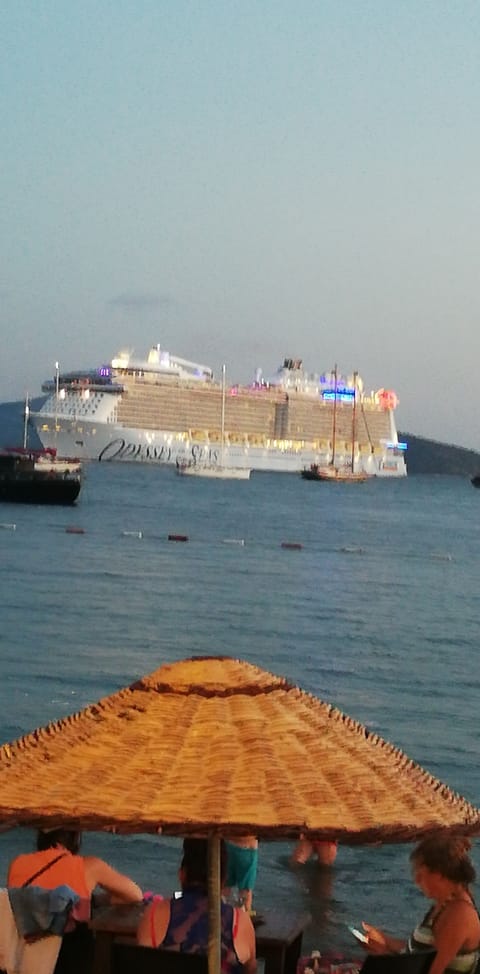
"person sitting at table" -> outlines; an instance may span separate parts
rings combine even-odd
[[[206,954],[208,946],[208,898],[207,887],[208,865],[208,844],[206,839],[190,838],[183,841],[183,856],[179,873],[182,896],[154,902],[147,907],[140,922],[137,933],[137,941],[140,945],[186,953]],[[254,974],[256,966],[255,932],[249,915],[243,909],[221,902],[221,944],[222,974]],[[225,877],[226,862],[225,845],[221,842],[221,880],[223,885]]]
[[[443,837],[438,835],[423,839],[410,855],[415,883],[428,899],[433,900],[433,904],[407,941],[395,938],[364,922],[363,926],[367,936],[366,950],[374,954],[408,953],[435,949],[436,953],[428,974],[444,974],[448,972],[460,972],[464,974],[474,974],[480,955],[480,921],[470,888],[475,878],[475,869],[468,855],[471,844],[467,838],[455,836]]]
[[[109,894],[110,901],[130,903],[142,901],[143,897],[142,889],[132,880],[114,869],[100,858],[80,855],[81,832],[59,828],[37,832],[37,851],[19,855],[10,863],[7,879],[7,887],[38,886],[47,890],[53,890],[60,886],[69,886],[82,900],[81,919],[87,921],[90,915],[92,892],[98,887]],[[76,923],[75,929],[64,936],[55,973],[60,974],[64,971],[68,974],[87,969],[88,959],[92,957],[93,936],[85,923]]]
[[[111,902],[137,902],[143,899],[142,890],[134,881],[116,870],[100,858],[80,855],[81,832],[59,828],[50,830],[40,830],[37,834],[37,851],[19,855],[10,863],[7,879],[7,887],[18,887],[35,884],[45,889],[53,889],[62,885],[67,885],[87,903],[89,908],[93,891],[97,886],[109,893]]]

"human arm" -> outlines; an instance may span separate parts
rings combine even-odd
[[[376,954],[391,954],[400,953],[406,948],[406,941],[398,938],[395,938],[375,927],[364,922],[361,923],[367,937],[367,942],[365,948],[369,953]]]
[[[96,857],[85,857],[85,872],[87,883],[91,891],[98,885],[109,893],[111,902],[138,902],[143,900],[143,893],[139,886],[127,876],[119,872],[104,861]]]

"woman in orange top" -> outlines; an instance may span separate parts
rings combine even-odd
[[[39,886],[45,889],[53,889],[61,885],[67,885],[77,893],[81,898],[90,902],[92,891],[98,886],[109,893],[112,902],[134,902],[141,901],[143,897],[140,887],[126,876],[118,872],[98,857],[79,855],[81,840],[81,833],[63,829],[55,829],[50,831],[39,831],[37,837],[37,851],[20,855],[11,862],[8,872],[7,885],[11,887],[20,887],[25,884]]]
[[[37,851],[20,855],[11,862],[8,872],[7,885],[11,887],[21,887],[25,885],[35,885],[47,890],[66,884],[81,898],[85,907],[85,921],[90,915],[91,895],[97,886],[110,894],[110,902],[140,902],[143,897],[140,887],[126,876],[118,872],[100,858],[80,855],[81,833],[63,829],[48,830],[37,833]],[[58,960],[55,969],[55,974],[75,974],[90,969],[93,958],[93,935],[85,923],[78,923],[74,931],[64,936]]]

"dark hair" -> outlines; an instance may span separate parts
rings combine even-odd
[[[81,832],[59,828],[48,831],[39,830],[37,834],[37,851],[44,851],[57,845],[61,845],[74,854],[78,854],[81,844]]]
[[[409,856],[413,865],[424,865],[432,872],[436,873],[453,882],[458,883],[466,887],[473,883],[476,877],[475,869],[468,853],[471,846],[470,840],[463,836],[440,836],[436,835],[422,840]]]
[[[184,874],[184,886],[197,885],[207,888],[208,880],[208,840],[201,838],[185,838],[183,844],[183,854],[181,864],[181,868]],[[226,874],[226,848],[223,840],[221,840],[220,851],[220,861],[221,881],[223,884]]]

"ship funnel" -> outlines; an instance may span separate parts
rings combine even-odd
[[[118,353],[116,357],[112,359],[112,363],[111,364],[113,368],[127,368],[131,357],[131,350],[127,349],[121,349]]]
[[[159,364],[160,360],[160,344],[155,344],[149,351],[147,360],[148,364]]]

